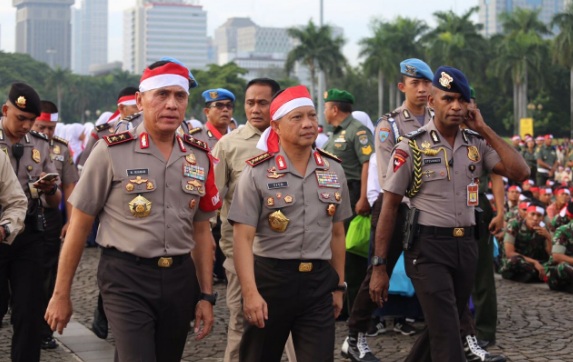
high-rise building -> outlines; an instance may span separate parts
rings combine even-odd
[[[16,9],[16,52],[29,54],[35,59],[46,63],[53,67],[59,66],[64,69],[70,68],[71,56],[71,10],[74,0],[11,0]]]
[[[554,15],[564,10],[567,2],[572,0],[479,0],[479,21],[483,26],[482,35],[489,36],[502,32],[502,24],[499,17],[503,13],[510,13],[516,8],[541,9],[539,16],[540,20],[549,25]]]
[[[207,15],[201,6],[192,1],[176,0],[138,0],[135,7],[124,12],[124,54],[123,59],[124,69],[139,74],[150,64],[165,56],[170,56],[182,61],[189,69],[203,69],[207,66],[208,50],[207,25]]]
[[[72,26],[73,31],[72,40],[72,71],[79,74],[90,74],[90,67],[106,64],[108,56],[108,0],[81,0],[79,9],[73,9]]]

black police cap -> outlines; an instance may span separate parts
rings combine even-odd
[[[9,92],[8,99],[15,107],[22,111],[34,114],[37,116],[39,116],[41,112],[41,101],[39,96],[35,90],[30,86],[24,83],[13,83],[11,87]]]

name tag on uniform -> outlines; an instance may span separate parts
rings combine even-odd
[[[267,186],[268,190],[283,188],[289,187],[288,186],[288,182],[284,182],[268,183]]]
[[[441,163],[441,158],[427,158],[423,160],[424,165],[425,164],[437,164]]]
[[[340,188],[341,186],[339,181],[338,176],[335,172],[321,171],[316,171],[316,176],[319,187]]]
[[[149,173],[148,169],[144,168],[146,169],[127,169],[126,171],[128,176],[148,175]]]
[[[64,160],[64,156],[62,155],[56,155],[52,154],[51,156],[52,160],[57,161],[63,162]]]
[[[204,168],[196,165],[184,165],[184,176],[192,178],[203,181],[205,180],[205,173]]]

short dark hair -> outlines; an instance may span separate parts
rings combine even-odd
[[[57,113],[58,111],[57,107],[53,102],[45,100],[42,100],[41,103],[41,112],[46,113],[51,113],[49,114]]]
[[[261,78],[255,78],[249,81],[246,86],[245,91],[250,87],[253,85],[262,85],[271,87],[272,95],[276,95],[276,93],[280,91],[280,86],[278,82],[270,78],[267,78],[263,77]]]
[[[138,88],[129,86],[121,90],[118,95],[117,99],[119,99],[122,97],[129,95],[135,95],[139,90]]]
[[[347,102],[332,102],[338,109],[340,111],[344,113],[352,113],[353,109],[352,104]]]

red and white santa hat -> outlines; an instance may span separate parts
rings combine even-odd
[[[58,121],[59,117],[57,112],[53,113],[51,113],[41,112],[39,116],[35,119],[38,121],[59,122]]]
[[[287,114],[297,108],[304,106],[310,106],[315,107],[307,87],[301,85],[300,85],[287,88],[272,100],[270,107],[270,112],[271,120],[278,121]],[[278,135],[271,129],[273,128],[269,126],[263,133],[257,145],[257,148],[270,153],[277,153],[279,150],[279,142]]]
[[[189,70],[179,63],[169,62],[153,69],[147,68],[144,71],[140,81],[139,90],[142,92],[169,86],[179,86],[182,88],[189,94],[190,83],[189,74]]]

